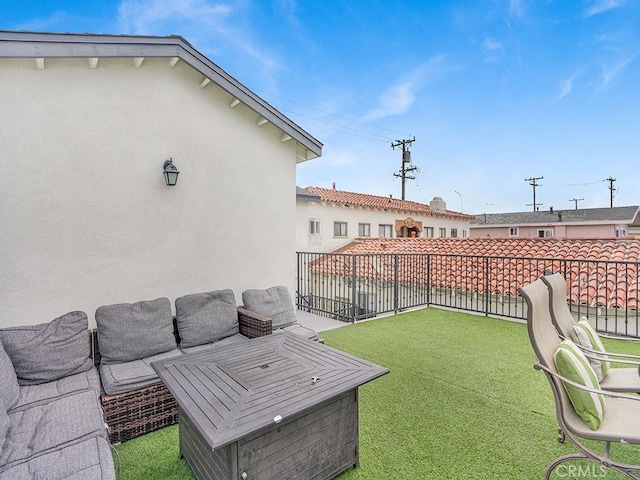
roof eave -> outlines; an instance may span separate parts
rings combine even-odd
[[[208,78],[229,94],[288,135],[306,150],[305,155],[298,155],[301,162],[322,156],[323,144],[250,90],[190,45],[183,37],[174,35],[165,37],[145,36],[110,35],[0,31],[0,58],[47,58],[156,57],[179,58],[204,76]]]

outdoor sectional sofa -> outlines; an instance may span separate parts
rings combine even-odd
[[[175,300],[175,318],[172,314],[169,298],[101,306],[95,312],[97,328],[89,331],[87,317],[83,312],[71,312],[46,324],[0,329],[0,480],[18,480],[36,478],[56,479],[111,480],[115,477],[110,445],[177,423],[178,415],[177,404],[149,364],[153,361],[228,344],[246,342],[251,338],[288,330],[313,340],[318,340],[317,333],[297,324],[294,306],[284,286],[246,292],[243,299],[272,317],[237,306],[232,289],[186,295]]]
[[[151,366],[152,362],[210,348],[247,341],[251,338],[288,331],[318,342],[318,333],[298,324],[295,315],[295,308],[286,287],[278,286],[263,290],[248,290],[243,293],[243,299],[252,309],[236,305],[234,293],[231,289],[185,295],[175,300],[175,318],[171,314],[171,303],[166,297],[129,304],[116,304],[99,307],[95,314],[97,328],[92,332],[95,365],[99,368],[102,386],[102,400],[111,443],[118,443],[178,422],[178,405]]]
[[[82,312],[71,312],[45,324],[0,329],[0,480],[63,479],[90,480],[115,480],[114,465],[100,401],[100,379],[92,361],[87,316]]]

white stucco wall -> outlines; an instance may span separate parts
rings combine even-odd
[[[328,252],[345,245],[358,236],[358,229],[359,223],[370,223],[370,237],[375,238],[379,237],[379,224],[392,225],[393,237],[396,237],[395,220],[403,220],[409,217],[422,222],[423,230],[420,234],[421,238],[425,236],[424,227],[434,227],[434,238],[439,238],[439,228],[445,228],[447,237],[451,237],[451,228],[457,229],[458,238],[463,238],[463,231],[469,236],[470,222],[451,218],[422,215],[408,212],[387,211],[317,202],[298,201],[296,217],[296,250],[306,252]],[[334,225],[336,221],[348,223],[347,237],[334,237]],[[312,219],[321,220],[321,235],[310,235],[308,222]]]
[[[295,142],[280,142],[281,131],[269,124],[258,127],[256,114],[242,105],[230,108],[230,96],[211,83],[200,89],[201,75],[181,62],[171,69],[168,59],[146,59],[138,69],[131,59],[101,59],[93,70],[86,59],[45,59],[45,70],[38,70],[33,59],[0,59],[0,130],[2,186],[0,190],[0,267],[0,326],[41,323],[72,310],[84,310],[93,325],[95,308],[104,304],[139,301],[165,296],[172,300],[184,294],[227,288],[233,289],[240,304],[242,290],[284,284],[294,293],[295,263]],[[181,173],[176,187],[165,186],[161,164],[170,156]]]

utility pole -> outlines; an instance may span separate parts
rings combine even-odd
[[[613,208],[613,203],[614,193],[616,190],[613,185],[613,184],[616,180],[615,178],[609,177],[605,180],[609,182],[610,198],[610,208]]]
[[[584,199],[585,198],[576,199],[578,198],[573,198],[568,201],[571,201],[575,202],[575,208],[577,211],[578,207],[578,201],[583,201]]]
[[[537,211],[537,209],[538,205],[542,205],[543,204],[537,204],[536,201],[536,187],[541,186],[541,185],[537,183],[537,180],[541,180],[545,177],[541,176],[539,177],[535,177],[525,178],[524,181],[527,181],[533,188],[533,203],[531,204],[533,207],[533,212]]]
[[[402,162],[400,172],[393,175],[402,179],[402,200],[405,200],[405,185],[407,179],[415,179],[415,177],[407,174],[417,169],[417,167],[413,166],[408,167],[407,164],[411,163],[411,154],[409,148],[414,141],[415,143],[415,137],[410,140],[396,140],[396,142],[391,144],[392,149],[402,146]]]

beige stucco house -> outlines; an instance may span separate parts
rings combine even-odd
[[[183,294],[232,288],[239,303],[242,290],[284,284],[293,292],[295,271],[295,164],[321,156],[322,144],[178,36],[162,37],[59,34],[0,31],[0,106],[0,130],[2,186],[0,190],[0,296],[2,303],[0,326],[46,322],[71,310],[84,310],[92,323],[95,310],[99,305],[167,297],[172,301]],[[162,167],[169,158],[180,172],[176,186],[166,185]]]
[[[448,210],[442,198],[436,196],[428,205],[417,202],[382,196],[338,190],[335,185],[331,189],[316,187],[299,188],[297,194],[296,247],[297,251],[312,252],[329,252],[348,244],[355,238],[465,238],[469,236],[470,222],[475,217],[462,213]]]

